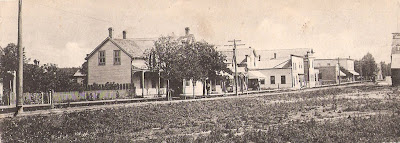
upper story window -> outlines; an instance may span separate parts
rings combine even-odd
[[[283,74],[281,77],[281,84],[286,84],[286,78]]]
[[[121,56],[120,58],[121,53],[120,55],[121,51],[119,50],[114,50],[114,65],[120,65],[121,63]]]
[[[105,51],[103,50],[104,51],[99,51],[99,65],[105,65],[106,64]]]
[[[293,63],[293,69],[296,70],[296,63]]]
[[[270,84],[275,84],[275,76],[270,76]]]

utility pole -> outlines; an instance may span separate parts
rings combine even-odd
[[[235,93],[237,97],[238,95],[238,80],[237,67],[236,52],[236,46],[241,46],[246,44],[238,44],[235,42],[239,42],[242,40],[235,40],[235,39],[232,41],[227,41],[229,42],[233,42],[233,45],[223,45],[226,46],[233,46],[233,58],[234,62],[235,78]]]
[[[340,61],[338,56],[338,76],[339,74],[338,81],[339,85],[341,84],[340,77],[341,79],[340,74],[341,70],[340,69]]]
[[[363,73],[362,68],[363,64],[362,66],[363,62],[362,60],[358,61],[360,62],[360,71],[361,77],[360,75],[361,84],[363,81]]]
[[[18,40],[17,44],[18,52],[18,57],[19,61],[18,66],[17,83],[17,87],[16,94],[17,94],[16,99],[17,104],[16,105],[17,110],[16,111],[15,116],[23,111],[23,71],[23,55],[22,36],[22,20],[21,16],[22,10],[22,0],[19,0],[18,5]]]

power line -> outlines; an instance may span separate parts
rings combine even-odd
[[[236,46],[246,45],[244,44],[238,44],[235,42],[239,42],[242,40],[237,40],[235,39],[231,41],[227,41],[229,42],[233,42],[233,45],[223,45],[226,46],[233,46],[233,57],[234,61],[235,77],[235,93],[237,97],[238,95],[238,80],[237,67],[236,52]]]
[[[31,3],[31,4],[45,7],[50,8],[54,10],[56,10],[66,13],[75,15],[88,18],[95,20],[104,22],[111,23],[110,21],[98,18],[91,16],[86,15],[74,12],[69,11],[62,9],[54,7],[53,7],[46,5],[35,3]]]

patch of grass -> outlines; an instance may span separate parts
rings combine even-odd
[[[349,107],[354,103],[368,105],[368,110],[380,110],[398,108],[398,104],[387,104],[373,100],[365,99],[358,100],[323,98],[327,94],[338,94],[352,92],[357,89],[351,89],[330,90],[315,92],[304,92],[280,97],[276,96],[271,97],[231,98],[232,99],[188,102],[130,107],[111,108],[53,115],[40,115],[3,119],[1,125],[3,142],[13,142],[17,141],[24,142],[130,142],[134,141],[145,142],[159,142],[163,141],[172,142],[278,142],[312,142],[327,141],[338,142],[391,141],[400,135],[398,127],[392,127],[388,125],[398,125],[400,121],[398,117],[375,117],[368,119],[359,118],[341,119],[334,123],[328,122],[319,123],[312,119],[303,121],[296,119],[290,119],[290,114],[305,112],[312,112],[312,118],[319,118],[316,106],[331,108],[331,104],[337,104],[337,107]],[[265,100],[273,100],[278,98],[300,98],[309,99],[295,102],[279,103],[268,104]],[[209,132],[205,134],[193,135],[193,133]],[[374,135],[381,138],[373,139]],[[388,129],[384,133],[383,129]]]

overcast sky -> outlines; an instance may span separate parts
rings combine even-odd
[[[275,49],[312,48],[316,53],[317,58],[326,58],[349,57],[359,59],[368,52],[372,53],[377,62],[382,61],[390,62],[391,39],[394,32],[399,32],[398,19],[400,11],[399,1],[391,0],[382,1],[368,0],[316,0],[312,1],[298,0],[277,1],[273,0],[253,0],[249,1],[243,0],[200,0],[196,1],[176,0],[165,1],[153,0],[70,0],[24,0],[22,9],[23,27],[23,45],[26,49],[27,56],[32,59],[38,59],[43,63],[55,63],[62,67],[77,67],[83,63],[85,55],[89,53],[108,36],[108,27],[114,27],[114,35],[118,38],[122,38],[122,31],[126,29],[128,38],[151,38],[169,34],[173,32],[177,35],[184,35],[184,27],[189,27],[197,40],[204,40],[217,45],[228,44],[227,40],[241,39],[243,43],[256,49]],[[17,22],[18,0],[0,0],[0,46],[5,47],[8,43],[17,42]]]

